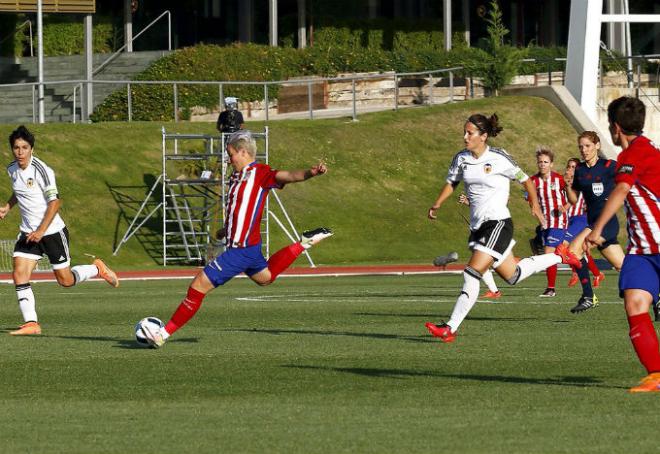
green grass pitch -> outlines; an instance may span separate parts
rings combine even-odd
[[[167,320],[183,295],[189,281],[124,282],[116,291],[99,282],[63,290],[54,284],[34,284],[44,335],[36,338],[15,338],[5,334],[20,321],[11,285],[1,286],[0,329],[0,440],[2,452],[75,453],[410,453],[435,452],[543,453],[658,452],[654,432],[659,396],[626,393],[645,374],[630,346],[624,313],[615,289],[617,276],[609,273],[600,293],[601,306],[578,316],[568,313],[578,296],[578,290],[564,288],[568,275],[560,274],[556,299],[537,298],[545,286],[544,275],[531,278],[517,287],[502,286],[505,296],[495,304],[478,302],[453,344],[442,345],[427,334],[423,323],[448,318],[462,279],[458,275],[316,278],[284,278],[264,289],[240,278],[209,295],[197,316],[160,350],[139,349],[133,341],[133,323],[150,314]]]

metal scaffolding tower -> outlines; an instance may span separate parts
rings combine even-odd
[[[150,189],[132,221],[112,254],[116,256],[120,248],[153,216],[160,215],[162,222],[162,259],[163,267],[176,262],[203,265],[225,250],[224,239],[218,235],[225,223],[226,192],[232,171],[225,149],[225,144],[229,134],[223,133],[217,136],[198,134],[170,134],[162,127],[162,172]],[[286,224],[271,209],[270,196],[266,201],[261,231],[264,237],[264,256],[270,257],[270,218],[272,218],[292,242],[301,239],[281,200],[275,191],[270,191]],[[259,145],[256,159],[261,162],[268,163],[269,155],[268,127],[261,133],[252,133]],[[309,254],[304,252],[311,266],[315,266]],[[153,207],[155,205],[147,214],[147,207]]]

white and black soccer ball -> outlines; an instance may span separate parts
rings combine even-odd
[[[159,319],[155,317],[152,316],[141,319],[135,326],[135,335],[136,341],[140,346],[145,347],[153,347],[152,343],[148,338],[145,333],[145,326],[147,326],[153,331],[157,330],[164,327],[164,323]]]

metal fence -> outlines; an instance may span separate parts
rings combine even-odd
[[[114,91],[123,90],[126,94],[126,107],[125,118],[132,122],[139,104],[134,95],[137,86],[168,86],[171,93],[172,120],[176,122],[182,120],[182,109],[185,87],[196,86],[211,86],[217,88],[218,108],[223,110],[225,88],[233,86],[260,86],[263,93],[261,101],[252,101],[250,106],[260,106],[252,109],[252,117],[267,121],[278,112],[273,107],[276,103],[272,96],[273,87],[299,86],[307,89],[307,108],[298,112],[298,117],[312,119],[323,116],[349,116],[356,121],[359,113],[392,108],[396,110],[405,105],[430,105],[463,100],[484,96],[481,80],[466,73],[462,66],[417,72],[368,74],[323,78],[310,78],[274,81],[197,81],[179,80],[175,81],[97,80],[74,80],[45,82],[44,86],[51,88],[65,87],[72,93],[66,98],[71,106],[71,121],[76,123],[81,98],[85,91],[83,87],[90,83],[96,91],[102,87],[115,87]],[[621,61],[619,73],[624,77],[625,85],[636,88],[637,95],[649,97],[648,87],[659,87],[660,65],[654,64],[658,68],[654,74],[642,74],[642,67],[657,59],[660,55],[640,55],[620,58],[612,56],[611,61]],[[515,86],[530,86],[564,84],[566,58],[556,58],[544,60],[524,59],[523,63],[534,63],[536,67],[547,66],[547,71],[518,76],[514,80]],[[335,103],[332,108],[315,106],[314,86],[321,83],[347,86],[344,101]],[[389,84],[382,90],[389,93],[373,103],[368,102],[365,84],[379,80]],[[616,83],[617,77],[601,69],[599,84],[603,86]],[[32,87],[33,94],[37,92],[38,82],[0,85],[0,89],[14,87]],[[33,121],[38,118],[37,111],[38,100],[33,95],[32,112]]]

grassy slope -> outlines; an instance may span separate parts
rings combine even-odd
[[[549,145],[558,153],[557,167],[562,168],[566,158],[576,152],[574,130],[551,104],[539,98],[503,97],[425,108],[361,115],[358,123],[343,119],[304,121],[280,121],[271,123],[271,164],[280,168],[295,168],[309,166],[318,159],[325,159],[331,170],[326,176],[287,188],[280,193],[299,230],[325,224],[335,229],[337,236],[313,252],[316,263],[331,264],[396,262],[425,263],[439,253],[457,249],[464,258],[467,230],[458,212],[463,208],[448,204],[440,213],[440,222],[430,223],[425,213],[442,186],[451,157],[462,147],[462,129],[465,119],[473,112],[498,113],[505,131],[491,143],[507,149],[530,174],[535,170],[534,148],[539,144]],[[34,125],[39,156],[55,169],[64,203],[63,214],[72,234],[74,260],[83,260],[83,251],[108,257],[127,228],[108,187],[137,186],[132,189],[120,189],[141,201],[146,193],[145,175],[159,175],[161,150],[160,123],[104,123],[88,125]],[[534,228],[518,186],[513,185],[511,206],[517,229],[518,255],[527,255],[527,241]],[[123,269],[155,265],[135,237],[111,261]],[[215,125],[208,123],[165,124],[168,132],[212,133]],[[0,238],[14,238],[18,221],[16,212],[0,224]],[[8,195],[8,179],[0,187],[0,199]],[[6,137],[13,127],[1,125],[0,136]],[[286,242],[276,231],[274,248]],[[261,131],[263,123],[247,122],[249,127]],[[2,155],[8,163],[10,158],[6,147]]]

